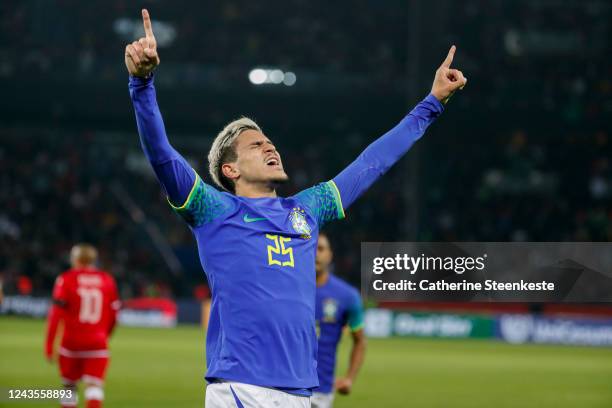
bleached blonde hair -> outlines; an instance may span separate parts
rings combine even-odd
[[[93,245],[85,243],[80,243],[75,245],[71,248],[70,257],[71,261],[74,266],[77,262],[81,265],[93,265],[96,261],[98,257],[98,253],[96,249]]]
[[[214,182],[223,189],[233,193],[235,192],[235,186],[232,180],[223,175],[221,168],[224,163],[237,161],[237,155],[234,144],[237,138],[243,131],[250,130],[255,130],[261,132],[261,128],[252,120],[246,117],[242,117],[227,124],[218,134],[214,140],[208,155],[209,167],[209,172]]]

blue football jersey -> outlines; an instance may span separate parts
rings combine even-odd
[[[315,186],[289,198],[246,198],[219,191],[203,182],[193,171],[187,162],[169,143],[155,93],[154,74],[142,78],[129,76],[129,89],[133,104],[142,148],[169,199],[185,203],[175,209],[189,224],[197,240],[201,263],[208,277],[212,293],[212,307],[207,338],[207,380],[223,379],[291,390],[317,387],[315,320],[315,277],[314,264],[318,231],[323,224],[331,220],[344,217],[344,211],[397,161],[406,153],[445,108],[431,93],[395,126],[368,146],[355,160],[330,181]]]
[[[330,274],[327,282],[316,289],[316,319],[318,335],[318,365],[317,369],[320,386],[315,391],[326,393],[333,391],[337,346],[341,338],[343,326],[348,325],[353,332],[363,327],[363,311],[362,302],[358,291],[347,283],[335,276]]]
[[[328,221],[344,217],[340,196],[333,181],[319,184],[289,198],[247,198],[216,190],[196,176],[193,188],[183,206],[174,208],[189,224],[196,238],[202,267],[207,275],[212,295],[212,304],[206,343],[207,359],[207,381],[222,379],[284,389],[314,388],[318,385],[316,353],[317,349],[315,323],[315,257],[319,227]]]

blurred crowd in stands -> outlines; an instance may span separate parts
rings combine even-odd
[[[137,4],[124,0],[111,0],[98,7],[76,0],[24,1],[8,0],[0,3],[0,52],[4,55],[0,75],[15,76],[25,72],[36,74],[73,74],[95,75],[116,80],[123,72],[109,68],[109,62],[120,60],[125,44],[143,35],[140,7],[148,7],[151,12],[158,42],[165,64],[187,63],[193,66],[216,66],[228,71],[238,67],[241,76],[246,78],[246,70],[258,65],[269,65],[292,69],[300,68],[343,73],[361,73],[386,82],[404,71],[407,8],[398,0],[379,2],[372,0],[355,0],[350,4],[313,2],[305,0],[272,1],[218,0],[186,3],[184,7],[171,2],[149,0]]]
[[[467,98],[473,106],[484,106],[488,109],[510,108],[509,115],[518,110],[525,111],[536,108],[557,114],[559,119],[573,124],[603,119],[603,114],[612,112],[612,70],[609,51],[612,35],[612,3],[598,0],[553,2],[544,0],[506,1],[471,0],[451,3],[447,42],[459,41],[461,67],[469,76],[471,90]]]
[[[421,37],[426,44],[421,53],[451,42],[459,44],[458,60],[470,81],[464,93],[451,99],[450,117],[437,123],[402,166],[393,169],[347,212],[348,220],[328,227],[336,255],[336,271],[358,285],[361,241],[427,240],[432,241],[612,241],[612,67],[610,54],[612,3],[596,0],[559,2],[539,1],[468,0],[421,3],[422,13],[435,9],[441,18],[436,37]],[[191,296],[203,277],[189,229],[170,210],[139,148],[133,125],[114,134],[35,123],[30,124],[0,125],[0,274],[5,292],[48,295],[56,275],[68,266],[67,254],[74,242],[89,241],[100,249],[101,265],[117,276],[123,296]],[[372,122],[388,91],[404,89],[410,56],[408,50],[410,27],[409,2],[365,0],[338,3],[291,0],[282,3],[270,1],[217,0],[178,6],[174,2],[149,1],[165,67],[208,65],[245,76],[245,70],[260,64],[364,77],[381,98],[372,102]],[[76,76],[108,80],[108,87],[125,90],[125,73],[120,63],[124,44],[135,37],[140,26],[138,8],[126,0],[113,0],[100,7],[74,0],[27,1],[0,1],[0,81],[47,80]],[[281,153],[292,180],[281,190],[285,196],[332,177],[378,135],[364,132],[357,122],[300,135],[300,124],[275,123],[271,113],[262,126],[290,130],[296,143],[283,142]],[[174,133],[172,139],[207,179],[205,157],[213,131],[205,141]],[[155,225],[181,262],[181,273],[173,274],[142,219]],[[129,102],[125,99],[108,103],[123,106],[130,115]],[[406,219],[416,223],[413,234],[406,231]],[[425,77],[434,71],[422,66]],[[415,173],[408,183],[407,169]],[[227,99],[240,97],[228,91]]]
[[[125,0],[106,1],[98,7],[76,0],[23,1],[5,0],[0,5],[0,77],[10,78],[25,74],[57,77],[123,80],[124,74],[120,61],[124,46],[141,35],[140,6],[149,7],[155,23],[161,55],[167,68],[181,66],[183,73],[203,67],[219,67],[221,77],[210,77],[211,82],[227,81],[226,87],[246,78],[247,71],[256,66],[277,66],[283,69],[361,76],[367,85],[384,91],[403,89],[410,62],[428,63],[427,50],[445,50],[450,43],[458,43],[462,68],[471,75],[473,92],[479,99],[467,98],[464,103],[526,107],[534,105],[563,110],[570,117],[595,109],[612,92],[609,58],[612,4],[599,0],[572,0],[568,2],[484,0],[420,2],[419,11],[411,10],[415,3],[398,0],[355,0],[348,3],[299,0],[274,1],[218,0],[185,3],[181,7],[172,2],[150,0],[136,4]],[[410,36],[418,36],[416,44],[427,44],[426,50],[409,50],[415,45]],[[433,67],[422,67],[428,74]],[[420,12],[416,21],[411,16]]]
[[[1,133],[0,160],[0,272],[3,276],[5,293],[17,289],[20,293],[47,294],[57,275],[69,267],[68,256],[71,246],[78,242],[91,242],[100,249],[100,266],[112,271],[121,283],[122,294],[126,297],[169,292],[169,273],[145,232],[122,206],[121,198],[114,193],[112,185],[126,181],[129,194],[139,199],[148,214],[162,225],[174,225],[169,211],[160,211],[163,204],[158,190],[152,181],[143,183],[140,175],[132,175],[125,165],[123,156],[113,157],[108,148],[101,147],[92,141],[93,133],[50,132],[30,129],[3,129]],[[169,239],[176,243],[175,237],[170,230]]]
[[[67,267],[69,249],[76,242],[88,240],[100,248],[101,264],[118,278],[124,297],[170,295],[192,296],[194,287],[204,281],[189,230],[169,208],[132,134],[124,136],[132,143],[114,145],[105,137],[94,132],[78,133],[28,129],[3,129],[0,153],[0,267],[6,292],[19,287],[19,277],[29,277],[32,294],[48,293],[57,274]],[[607,132],[581,133],[565,132],[548,137],[519,130],[503,130],[485,140],[481,137],[468,137],[449,145],[449,138],[426,138],[422,144],[417,191],[417,236],[407,236],[400,225],[409,210],[400,192],[406,177],[403,168],[393,169],[347,212],[348,220],[330,224],[329,231],[335,248],[337,272],[355,283],[359,281],[360,242],[420,239],[427,241],[612,241],[612,143]],[[292,194],[314,182],[331,178],[339,163],[347,164],[358,154],[337,141],[326,148],[288,149],[281,152],[293,180],[282,188],[284,195]],[[173,275],[143,225],[142,216],[157,226],[182,263],[182,275]],[[183,151],[190,157],[205,157],[205,153],[184,146]],[[203,159],[193,163],[209,181]]]
[[[612,241],[612,142],[609,132],[602,130],[593,131],[564,129],[534,130],[514,129],[510,127],[487,135],[469,136],[453,143],[447,138],[443,142],[432,138],[423,163],[427,169],[420,175],[428,180],[421,184],[420,193],[425,196],[422,205],[423,219],[430,224],[423,228],[420,239],[458,241]]]

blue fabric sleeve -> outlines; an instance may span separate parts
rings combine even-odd
[[[176,206],[169,202],[174,211],[178,214],[192,227],[198,227],[210,222],[220,217],[234,208],[234,202],[229,194],[220,192],[202,181],[196,172],[196,180],[184,203],[180,206]]]
[[[334,181],[330,181],[318,184],[299,193],[293,197],[304,205],[315,218],[320,229],[328,222],[337,219],[341,219],[345,217],[339,192]]]
[[[129,89],[135,112],[138,130],[142,148],[157,177],[172,203],[184,203],[194,185],[196,177],[195,172],[187,162],[170,144],[167,137],[162,117],[156,99],[156,95],[152,76],[148,78],[142,78],[130,76],[129,81]]]
[[[197,173],[188,163],[170,144],[167,137],[162,117],[156,99],[153,77],[143,78],[129,76],[129,91],[133,104],[142,148],[164,190],[173,209],[180,215],[192,226],[196,227],[212,220],[230,207],[230,200],[211,186],[203,182]]]
[[[443,111],[443,106],[431,93],[413,109],[399,124],[371,144],[359,155],[357,159],[336,176],[333,180],[339,191],[343,207],[345,210],[380,177],[387,172],[389,168],[399,160],[424,133],[427,128]]]
[[[353,332],[363,328],[364,324],[364,314],[361,297],[360,297],[358,292],[355,291],[352,295],[351,302],[347,312],[348,312],[348,316],[347,323],[349,327]]]

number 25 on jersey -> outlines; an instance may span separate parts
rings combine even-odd
[[[277,235],[266,234],[266,238],[271,241],[272,241],[273,245],[271,244],[267,246],[268,261],[268,265],[276,265],[283,266],[294,267],[294,263],[293,250],[291,247],[286,247],[285,244],[291,241],[291,238]]]

